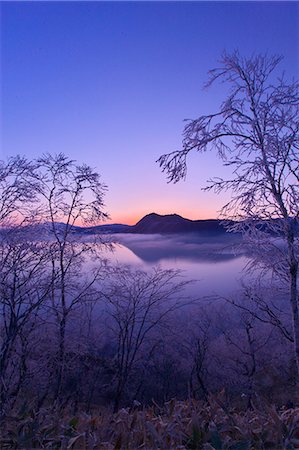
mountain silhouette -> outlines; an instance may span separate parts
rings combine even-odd
[[[184,218],[177,214],[161,215],[155,213],[151,213],[143,217],[133,228],[135,233],[146,234],[150,233],[151,234],[160,233],[158,234],[171,233],[202,232],[211,233],[217,233],[215,234],[226,232],[223,226],[218,219],[202,220],[192,220]]]
[[[215,219],[205,220],[192,220],[184,218],[177,214],[162,215],[155,213],[150,213],[142,218],[134,225],[112,224],[108,224],[85,228],[81,228],[82,231],[86,233],[121,233],[156,234],[188,233],[190,232],[197,233],[213,234],[214,235],[225,233],[225,229],[220,220]]]

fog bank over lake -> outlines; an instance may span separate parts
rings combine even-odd
[[[188,289],[190,295],[226,295],[240,288],[240,279],[249,276],[244,271],[248,258],[243,254],[240,246],[241,242],[241,236],[229,233],[216,236],[201,235],[188,233],[184,234],[171,235],[149,234],[145,235],[137,234],[118,234],[112,237],[117,242],[113,253],[107,255],[112,261],[130,265],[136,268],[145,269],[158,265],[166,269],[172,268],[182,270],[182,275],[189,279],[196,280]]]

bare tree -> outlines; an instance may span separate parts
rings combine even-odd
[[[0,227],[2,227],[9,222],[10,226],[12,222],[20,223],[28,216],[32,218],[32,210],[36,197],[35,187],[31,175],[35,167],[34,163],[29,161],[26,158],[19,156],[9,158],[7,161],[0,161]]]
[[[258,284],[249,286],[245,285],[244,284],[242,294],[237,296],[237,298],[231,297],[220,297],[235,307],[248,316],[251,316],[253,320],[258,321],[263,324],[268,324],[276,328],[281,335],[290,343],[294,343],[294,338],[291,331],[289,310],[286,311],[285,305],[281,305],[275,298],[274,286],[272,285],[268,286],[268,290],[271,289],[271,294],[267,293],[267,286],[264,290]],[[276,293],[276,297],[280,294]]]
[[[190,378],[190,390],[193,397],[197,396],[199,391],[201,391],[202,395],[205,400],[208,400],[208,390],[206,381],[208,377],[209,346],[211,338],[210,332],[211,322],[211,318],[207,317],[201,317],[199,322],[193,331],[187,338],[187,343],[192,359]]]
[[[114,411],[118,409],[123,399],[129,378],[136,362],[140,356],[140,352],[146,345],[150,354],[157,342],[155,340],[151,341],[152,333],[159,327],[165,327],[171,313],[191,302],[183,296],[185,286],[190,282],[178,279],[179,272],[174,270],[164,270],[157,268],[148,273],[140,270],[135,271],[126,267],[117,269],[112,284],[102,293],[107,303],[107,311],[112,320],[110,325],[116,342],[116,383],[114,405]]]
[[[28,337],[32,330],[35,318],[46,299],[49,292],[49,280],[47,276],[47,249],[45,244],[39,241],[33,242],[29,230],[29,226],[37,217],[36,212],[38,208],[37,200],[36,183],[32,176],[37,164],[19,155],[0,162],[0,309],[1,313],[0,320],[1,335],[0,340],[0,382],[1,416],[5,415],[11,405],[12,398],[16,398],[25,378],[27,372],[28,352]]]
[[[63,384],[65,369],[65,341],[67,321],[72,311],[87,299],[91,300],[91,287],[101,276],[101,271],[97,268],[89,273],[88,277],[84,277],[82,273],[82,265],[87,254],[92,254],[101,247],[102,241],[81,238],[75,231],[75,225],[94,224],[108,216],[104,211],[103,199],[106,187],[100,180],[100,175],[87,165],[79,165],[74,161],[62,154],[54,155],[45,155],[37,160],[35,170],[32,176],[34,180],[37,197],[39,202],[41,219],[48,228],[50,239],[49,248],[52,271],[52,305],[58,324],[58,348],[55,398],[59,399]]]
[[[45,243],[27,241],[27,233],[18,229],[18,233],[14,229],[14,234],[8,233],[9,239],[4,240],[2,235],[0,254],[0,265],[1,269],[0,286],[0,310],[1,314],[0,325],[1,330],[0,347],[0,386],[1,416],[5,414],[10,405],[11,399],[17,395],[24,379],[28,359],[27,344],[30,333],[33,329],[36,317],[49,297],[51,283],[48,267],[48,250]]]
[[[238,329],[230,330],[224,330],[223,333],[230,351],[229,359],[233,362],[233,369],[236,373],[240,384],[240,376],[245,379],[245,392],[243,392],[247,399],[247,407],[252,407],[252,400],[255,393],[255,387],[257,380],[257,375],[262,371],[259,359],[259,355],[262,349],[266,347],[270,340],[273,328],[267,331],[265,336],[261,335],[261,329],[259,334],[257,334],[255,325],[256,319],[250,314],[242,313],[240,317],[240,321]],[[272,360],[268,356],[268,360]]]
[[[106,187],[101,181],[99,174],[87,165],[79,165],[62,154],[53,156],[47,155],[33,161],[17,156],[0,163],[0,303],[2,315],[1,319],[0,382],[2,407],[11,395],[20,389],[27,365],[29,334],[34,331],[36,319],[42,307],[46,306],[56,318],[58,326],[58,350],[55,365],[55,373],[56,399],[60,396],[64,378],[65,360],[66,325],[71,313],[86,301],[94,300],[93,283],[104,275],[102,260],[90,266],[87,276],[82,276],[82,269],[86,254],[97,256],[102,244],[102,240],[75,233],[77,225],[94,224],[107,217],[103,210],[103,199]],[[47,315],[44,310],[38,319],[45,320]],[[11,377],[10,384],[6,381]]]
[[[280,57],[257,56],[245,60],[236,52],[231,55],[224,54],[220,67],[210,71],[209,86],[217,80],[224,82],[230,87],[229,95],[222,104],[218,112],[189,121],[183,132],[183,149],[161,156],[159,160],[160,166],[168,175],[170,181],[176,182],[186,176],[188,154],[193,151],[203,152],[209,149],[216,150],[225,165],[233,167],[232,179],[213,178],[206,189],[214,189],[216,193],[226,190],[232,191],[232,200],[222,208],[222,217],[238,222],[228,225],[231,231],[240,231],[254,238],[259,229],[267,236],[264,247],[270,242],[273,246],[273,237],[283,237],[285,244],[284,259],[283,263],[289,284],[289,300],[292,313],[294,353],[297,364],[297,378],[299,382],[299,321],[297,279],[298,275],[298,227],[299,205],[299,107],[298,81],[288,82],[283,77],[274,79],[274,72],[281,60]]]

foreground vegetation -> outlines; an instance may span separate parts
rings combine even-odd
[[[114,414],[104,409],[98,409],[89,414],[82,412],[74,415],[66,410],[59,414],[52,410],[45,408],[36,411],[27,407],[15,412],[15,415],[10,416],[2,430],[0,444],[2,449],[20,449],[36,448],[59,449],[126,449],[130,448],[167,449],[241,450],[262,449],[295,449],[299,447],[299,408],[277,408],[257,399],[251,409],[243,409],[241,405],[234,408],[227,406],[221,395],[210,397],[207,403],[194,400],[182,401],[171,400],[162,406],[155,404],[144,409],[136,401],[132,408],[122,409]]]

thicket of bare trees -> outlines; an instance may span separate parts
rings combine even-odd
[[[256,256],[254,265],[259,267],[263,266],[273,271],[283,281],[288,280],[288,300],[292,316],[292,337],[297,383],[299,382],[299,318],[297,285],[299,252],[298,247],[299,225],[299,85],[297,81],[286,81],[284,76],[276,77],[275,72],[282,58],[259,55],[246,60],[236,52],[230,55],[224,54],[219,67],[210,71],[210,77],[207,87],[219,80],[229,88],[228,95],[216,113],[201,116],[194,120],[190,120],[184,128],[182,149],[162,156],[158,160],[162,168],[167,174],[170,181],[176,182],[185,177],[187,172],[187,158],[191,151],[204,152],[211,149],[216,152],[225,165],[232,167],[232,175],[230,179],[213,178],[206,189],[212,189],[217,193],[226,190],[231,192],[231,200],[222,208],[222,218],[236,221],[228,225],[229,231],[240,231],[246,236],[251,248],[256,248],[251,257]]]
[[[1,408],[5,407],[7,401],[14,401],[27,377],[28,350],[33,333],[38,323],[38,316],[43,305],[46,301],[50,292],[50,282],[48,266],[48,249],[45,243],[27,241],[27,236],[20,231],[15,230],[12,232],[6,232],[1,238],[1,275],[0,280],[1,330],[0,375]]]
[[[108,323],[112,333],[112,338],[116,340],[115,380],[114,411],[118,410],[124,397],[129,379],[132,373],[142,358],[154,354],[156,349],[160,342],[162,333],[166,333],[173,313],[185,306],[190,305],[190,300],[186,299],[184,290],[189,282],[179,279],[179,272],[172,270],[162,270],[157,268],[150,272],[135,270],[126,267],[117,269],[113,274],[113,281],[102,293],[107,305]],[[144,379],[139,375],[136,385],[136,397]]]
[[[46,155],[32,162],[20,157],[10,158],[7,163],[2,162],[0,167],[1,197],[1,305],[3,316],[3,338],[0,358],[2,407],[4,408],[9,391],[14,398],[17,389],[11,387],[16,384],[19,390],[25,375],[26,357],[24,347],[30,325],[34,328],[35,319],[47,323],[47,319],[56,320],[57,326],[57,350],[51,363],[53,375],[51,381],[55,387],[54,399],[58,401],[63,387],[65,367],[65,345],[68,320],[73,310],[92,298],[91,288],[102,275],[101,264],[86,276],[81,269],[86,256],[91,253],[95,254],[103,242],[80,242],[80,238],[74,235],[74,226],[95,223],[106,216],[103,210],[103,196],[106,188],[100,180],[99,175],[86,165],[79,165],[62,154],[54,156]],[[20,371],[18,377],[8,376],[7,372],[14,372]]]

